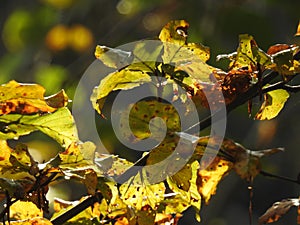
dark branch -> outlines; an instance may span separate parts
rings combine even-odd
[[[292,179],[292,178],[285,177],[278,175],[272,174],[268,172],[264,171],[260,171],[260,173],[261,175],[269,177],[278,179],[290,182],[295,183],[299,185],[300,185],[300,180],[296,179]]]
[[[51,223],[54,225],[60,225],[66,222],[87,208],[93,205],[94,203],[99,202],[103,199],[103,198],[102,194],[98,192],[93,196],[91,196],[86,199],[85,200],[63,214],[51,220]]]

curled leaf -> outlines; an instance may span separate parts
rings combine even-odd
[[[287,213],[292,206],[300,207],[300,199],[298,198],[294,198],[292,199],[283,199],[282,201],[276,202],[259,218],[259,224],[263,224],[272,223],[276,221],[282,216]]]

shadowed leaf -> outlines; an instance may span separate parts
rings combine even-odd
[[[276,221],[282,216],[287,213],[292,206],[294,206],[299,207],[300,203],[300,202],[299,198],[295,198],[293,199],[285,199],[279,202],[275,202],[259,219],[259,224],[263,224],[272,223]]]

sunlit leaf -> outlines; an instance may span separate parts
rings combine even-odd
[[[32,219],[33,218],[39,217],[43,217],[43,213],[34,203],[30,202],[20,201],[18,201],[11,205],[10,210],[11,218],[18,220]]]
[[[213,161],[205,164],[204,162],[201,166],[201,168],[198,172],[197,183],[198,189],[206,204],[208,204],[211,197],[211,196],[215,194],[217,189],[217,186],[224,177],[226,176],[233,166],[233,164],[232,163],[217,156]]]
[[[104,46],[97,45],[96,48],[95,53],[95,57],[105,64],[106,66],[117,69],[129,65],[131,62],[133,57],[131,52],[124,51],[119,49],[115,49]]]
[[[68,100],[68,99],[65,93],[58,94],[50,97],[49,96],[47,101],[44,96],[45,90],[42,86],[35,84],[22,84],[15,81],[11,81],[8,83],[0,86],[0,115],[3,115],[13,113],[23,114],[44,113],[54,112],[59,107],[65,106]],[[50,102],[50,104],[54,102],[55,99],[55,104],[50,105],[46,103]],[[63,98],[58,96],[63,95]]]
[[[108,75],[103,79],[101,81],[99,86],[95,88],[91,97],[91,99],[93,106],[98,112],[100,114],[102,114],[102,108],[105,102],[106,98],[112,91],[121,90],[128,90],[139,86],[144,83],[149,82],[151,81],[151,77],[146,73],[142,71],[132,71],[126,68],[123,70],[112,73]]]
[[[162,200],[164,199],[165,186],[164,183],[150,184],[145,176],[141,177],[141,174],[139,174],[134,177],[125,183],[121,185],[119,190],[121,195],[122,195],[122,200],[128,205],[133,207],[137,210],[141,210],[143,206],[149,206],[153,209],[155,209],[156,205]]]
[[[257,114],[256,113],[255,119],[262,120],[269,120],[275,118],[280,112],[283,108],[286,102],[290,95],[289,94],[286,90],[280,89],[276,90],[274,90],[269,92],[265,94],[264,99],[264,101],[260,109]]]
[[[257,66],[259,65],[263,66],[267,66],[271,64],[271,57],[258,47],[253,37],[253,36],[246,34],[243,34],[239,35],[239,46],[237,50],[237,52],[226,55],[220,55],[217,57],[217,61],[223,58],[227,58],[231,61],[230,68],[233,69],[237,70],[245,67],[249,69],[247,70],[254,68],[254,70],[257,70]]]
[[[32,224],[37,225],[52,225],[52,224],[48,219],[44,218],[39,217],[41,218],[36,218],[23,220],[19,221],[10,221],[10,224],[17,225],[34,225]],[[2,224],[1,222],[0,224]]]
[[[299,198],[295,198],[293,199],[285,199],[279,202],[275,202],[259,219],[259,224],[263,224],[272,223],[276,221],[282,216],[287,213],[292,206],[296,206],[296,207],[300,205],[300,201]]]
[[[179,171],[178,175],[182,174],[182,179],[184,182],[188,182],[188,184],[184,184],[180,183],[176,180],[176,174],[171,177],[167,179],[168,184],[170,188],[174,193],[175,195],[162,201],[162,205],[167,202],[163,212],[167,214],[181,213],[185,210],[190,206],[194,207],[196,214],[196,219],[200,222],[200,215],[199,215],[201,204],[201,197],[197,187],[197,183],[198,176],[197,172],[199,167],[199,162],[195,161],[190,164],[186,165],[183,170]],[[183,172],[188,173],[188,177],[183,177]]]
[[[0,130],[0,139],[15,139],[21,136],[26,135],[34,131],[39,130],[54,139],[60,144],[67,147],[69,145],[73,142],[78,140],[77,134],[77,130],[75,125],[74,120],[68,108],[64,107],[59,109],[53,113],[45,114],[24,115],[16,114],[9,114],[0,116],[0,121],[1,125]]]
[[[181,214],[176,214],[175,216],[170,214],[167,214],[157,213],[155,219],[155,223],[165,225],[169,224],[176,225],[177,225],[179,220],[182,216]]]
[[[298,24],[297,30],[295,34],[295,36],[300,36],[300,21]]]
[[[116,177],[122,174],[133,165],[133,163],[128,161],[128,160],[121,158],[115,155],[100,154],[96,152],[95,159],[95,163],[105,175],[112,177]]]
[[[189,26],[189,24],[184,20],[175,20],[170,22],[164,26],[159,35],[159,39],[163,42],[168,42],[180,45],[182,45],[186,44],[187,34],[187,30]]]
[[[126,114],[122,114],[122,112],[114,112],[121,114],[121,125],[124,130],[123,136],[130,140],[134,142],[142,139],[151,138],[160,140],[165,134],[166,130],[175,132],[180,130],[180,121],[179,116],[175,108],[171,104],[167,103],[160,102],[155,100],[144,100],[129,106],[127,107],[131,107],[129,117],[129,125],[133,135],[128,134],[128,130],[126,128],[126,123],[128,119]],[[156,120],[153,119],[156,118]]]
[[[98,203],[95,203],[94,207],[89,207],[70,219],[69,221],[64,224],[94,224],[92,220],[94,219],[92,218],[98,218],[100,215],[98,209]],[[78,201],[66,201],[61,199],[55,198],[54,201],[54,210],[55,212],[52,217],[51,220],[53,220],[64,213],[71,209],[82,202],[90,196],[86,196],[88,197],[83,197]]]

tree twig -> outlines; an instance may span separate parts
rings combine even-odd
[[[82,202],[72,208],[61,215],[51,220],[51,223],[54,225],[60,225],[66,222],[87,208],[91,206],[95,203],[98,202],[100,202],[103,198],[102,194],[99,192],[96,193],[96,194],[87,198]]]

